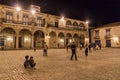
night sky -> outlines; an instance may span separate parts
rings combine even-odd
[[[9,5],[14,6],[17,2],[18,1],[20,5],[21,4],[23,8],[27,8],[30,4],[34,4],[40,6],[41,8],[41,12],[46,13],[48,13],[60,16],[64,15],[65,17],[77,19],[84,20],[88,20],[90,21],[90,25],[92,26],[96,26],[105,24],[109,23],[116,22],[120,21],[120,0],[4,0],[0,0],[0,3]]]

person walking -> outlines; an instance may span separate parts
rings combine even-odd
[[[73,56],[75,56],[75,60],[77,60],[76,49],[76,44],[75,46],[74,41],[71,46],[71,48],[72,54],[70,59],[72,60],[73,58]]]
[[[46,43],[44,43],[43,55],[43,56],[47,56],[47,53],[48,47]]]

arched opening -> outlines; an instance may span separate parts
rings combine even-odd
[[[49,33],[50,39],[49,38],[49,43],[50,47],[55,48],[56,46],[56,33],[52,31],[52,32]]]
[[[58,45],[58,49],[60,47],[64,47],[64,41],[65,43],[64,37],[65,39],[64,34],[65,33],[60,32],[58,35],[59,40]]]
[[[79,29],[84,30],[85,30],[85,26],[82,22],[81,24],[80,22]]]
[[[8,49],[12,48],[16,48],[16,33],[14,29],[7,27],[9,28],[4,28],[1,32],[1,37],[0,35],[1,39],[0,40],[1,40],[0,43],[3,47]]]
[[[80,45],[81,43],[83,47],[85,42],[85,37],[82,33],[80,36]]]
[[[39,30],[35,32],[34,35],[34,47],[39,48],[43,48],[44,42],[44,33],[41,31]]]
[[[78,28],[78,24],[79,23],[75,22],[73,24],[74,29],[77,29]]]
[[[67,33],[66,38],[66,45],[70,45],[72,41],[72,35],[69,33]]]
[[[69,19],[67,22],[66,20],[66,28],[71,28],[72,27],[72,23]]]
[[[74,34],[73,39],[73,40],[75,43],[77,47],[79,42],[79,38],[78,34]]]
[[[26,29],[22,29],[19,33],[19,48],[31,48],[32,40],[32,36],[30,31]]]

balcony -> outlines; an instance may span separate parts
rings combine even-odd
[[[38,26],[36,22],[24,22],[15,20],[11,20],[7,21],[7,19],[3,18],[1,18],[1,23],[4,24],[4,23],[13,24],[23,25],[30,26]],[[42,27],[44,27],[44,24],[41,24]]]

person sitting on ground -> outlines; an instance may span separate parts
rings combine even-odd
[[[29,60],[30,67],[34,68],[36,64],[36,62],[35,64],[32,56],[31,56]]]
[[[24,65],[25,68],[29,67],[29,59],[28,61],[29,56],[25,56],[25,60]]]

